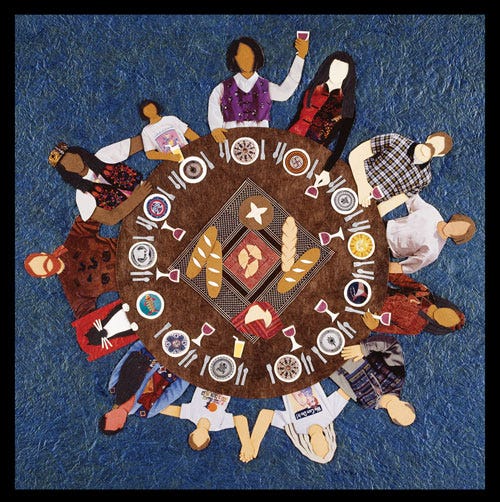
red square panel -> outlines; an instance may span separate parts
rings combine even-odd
[[[250,230],[242,240],[224,260],[224,266],[251,291],[262,279],[266,274],[276,263],[281,258],[262,238]]]

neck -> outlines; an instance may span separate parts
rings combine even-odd
[[[248,79],[252,77],[254,73],[254,71],[252,70],[250,71],[240,71],[240,74],[246,79]]]
[[[326,82],[329,92],[330,92],[335,89],[340,89],[341,87],[342,81],[334,81],[330,79]]]
[[[441,238],[446,240],[449,236],[447,235],[445,227],[446,227],[446,222],[444,221],[439,221],[437,225],[437,230],[438,234]]]
[[[161,118],[161,116],[159,115],[158,115],[151,117],[149,120],[150,124],[153,124],[158,122]]]
[[[399,398],[394,394],[384,394],[380,399],[379,403],[379,407],[382,408],[387,409],[388,404],[392,401]]]

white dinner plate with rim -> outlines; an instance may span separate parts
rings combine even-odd
[[[247,165],[251,164],[257,160],[259,155],[259,147],[257,143],[253,138],[249,137],[240,137],[233,142],[231,146],[231,155],[234,161],[242,165]]]
[[[179,166],[179,172],[181,177],[186,183],[195,184],[200,182],[206,177],[207,171],[207,166],[205,162],[202,158],[195,156],[188,156],[182,161]]]

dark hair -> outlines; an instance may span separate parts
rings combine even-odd
[[[342,92],[344,96],[342,106],[342,118],[350,118],[354,117],[355,111],[355,99],[356,77],[355,63],[352,57],[347,53],[343,51],[336,51],[329,55],[321,64],[313,78],[306,89],[305,93],[308,93],[307,104],[309,108],[312,94],[317,85],[327,82],[329,78],[329,73],[331,64],[335,59],[347,63],[349,67],[348,72],[341,86]]]
[[[144,109],[147,105],[152,104],[156,107],[157,112],[160,116],[163,112],[163,109],[161,105],[157,102],[149,99],[144,99],[139,103],[138,108],[139,114],[142,119],[146,121],[150,120],[144,115],[143,111]]]
[[[99,420],[98,425],[99,430],[104,434],[107,435],[114,435],[123,430],[125,428],[124,427],[114,430],[108,430],[105,428],[106,424],[106,419],[105,415],[102,415]]]
[[[253,52],[255,58],[253,70],[255,71],[261,68],[264,64],[264,55],[262,47],[253,38],[247,37],[240,37],[240,38],[233,40],[228,47],[226,53],[226,65],[229,70],[233,73],[238,73],[240,70],[235,60],[235,57],[240,43],[249,46]]]
[[[93,154],[81,147],[77,146],[70,146],[65,154],[61,158],[55,167],[56,170],[64,181],[76,189],[79,189],[84,192],[88,192],[93,189],[94,183],[88,180],[83,179],[79,174],[72,172],[68,172],[64,167],[63,161],[66,153],[71,153],[78,154],[81,158],[85,165],[97,174],[101,174],[107,164],[100,160]]]

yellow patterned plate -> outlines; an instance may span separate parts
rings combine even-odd
[[[375,242],[372,236],[365,232],[355,232],[349,239],[347,245],[349,253],[356,259],[363,260],[371,257],[375,249]]]

